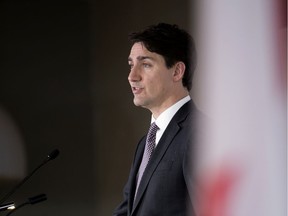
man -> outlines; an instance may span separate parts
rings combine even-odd
[[[134,97],[134,104],[147,109],[151,111],[152,115],[151,126],[147,136],[143,137],[138,144],[127,184],[124,189],[124,200],[114,212],[113,216],[177,216],[188,215],[193,215],[193,209],[192,205],[193,195],[191,188],[193,185],[193,177],[191,168],[191,155],[195,141],[196,128],[195,125],[197,111],[189,95],[189,91],[192,86],[192,82],[193,72],[195,68],[195,50],[193,41],[189,34],[175,25],[161,23],[157,25],[151,26],[143,31],[134,33],[130,35],[132,46],[128,61],[131,69],[128,78]]]

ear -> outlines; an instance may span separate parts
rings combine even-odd
[[[181,81],[184,75],[184,74],[186,67],[184,63],[182,62],[177,62],[174,67],[173,80],[176,82]]]

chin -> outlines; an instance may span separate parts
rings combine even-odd
[[[142,101],[136,98],[135,97],[133,101],[135,106],[144,107],[145,107],[145,103]]]
[[[133,102],[135,106],[142,106],[140,102],[139,104],[139,102],[134,100]]]

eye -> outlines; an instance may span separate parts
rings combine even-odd
[[[143,63],[143,67],[146,68],[151,68],[152,66],[152,65],[147,63]]]

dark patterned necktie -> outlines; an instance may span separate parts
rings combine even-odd
[[[159,128],[154,121],[150,126],[149,130],[147,135],[145,148],[141,164],[139,169],[137,178],[137,182],[134,199],[135,199],[139,185],[141,181],[143,174],[148,163],[150,159],[151,155],[154,150],[155,147],[156,133]]]

